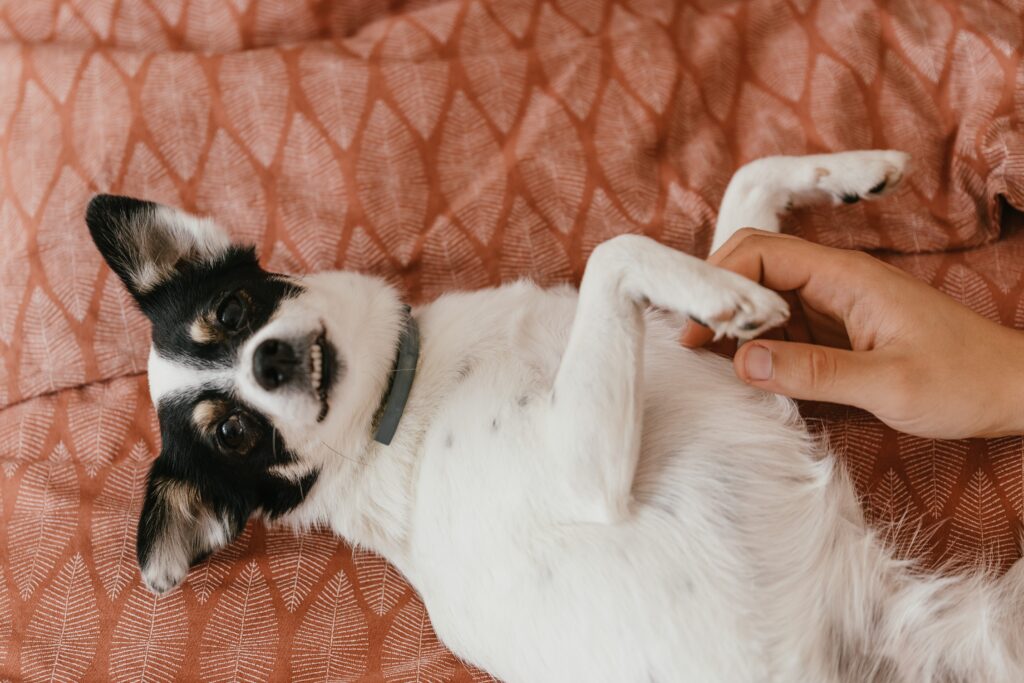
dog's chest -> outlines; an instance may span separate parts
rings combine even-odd
[[[500,290],[492,297],[467,297],[459,308],[446,301],[433,306],[424,320],[424,336],[434,359],[424,377],[416,379],[424,389],[433,388],[418,460],[415,523],[418,532],[434,523],[448,531],[463,523],[467,534],[486,531],[473,528],[477,520],[487,519],[488,529],[508,518],[521,525],[542,481],[544,464],[543,441],[537,432],[538,416],[543,414],[566,342],[574,308],[574,297],[562,293],[546,292],[519,283]]]
[[[449,531],[459,524],[465,524],[464,532],[475,533],[472,520],[486,518],[490,526],[511,516],[521,520],[529,497],[526,492],[536,489],[539,468],[542,461],[542,445],[535,428],[537,411],[543,410],[547,395],[544,378],[535,369],[515,357],[502,362],[490,361],[468,366],[458,384],[438,410],[425,436],[416,496],[424,503],[419,513],[426,516],[439,515],[438,521]]]

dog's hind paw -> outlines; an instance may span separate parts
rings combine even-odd
[[[816,165],[817,188],[831,195],[835,204],[845,203],[849,204],[864,200],[876,199],[894,190],[904,178],[910,158],[908,154],[893,150],[864,150],[825,155]]]

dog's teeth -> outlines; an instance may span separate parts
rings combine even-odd
[[[311,378],[314,389],[318,392],[322,383],[323,352],[320,344],[315,344],[310,348],[311,370]]]

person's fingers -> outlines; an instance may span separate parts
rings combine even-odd
[[[810,306],[801,306],[800,310],[803,336],[799,337],[794,336],[789,338],[789,341],[795,341],[813,343],[843,349],[851,349],[851,343],[843,323],[830,316],[819,312]]]
[[[876,282],[885,278],[879,273],[884,267],[880,262],[863,253],[822,246],[793,237],[751,232],[715,265],[744,276],[777,292],[796,291],[804,302],[816,311],[841,321],[846,320],[850,309],[857,299],[870,293]]]
[[[830,325],[821,325],[825,333],[820,341],[843,347],[849,346],[841,321],[845,319],[858,293],[874,280],[874,269],[885,267],[881,263],[862,253],[821,246],[792,236],[745,228],[736,233],[717,251],[709,257],[708,262],[746,277],[778,292],[796,291],[812,313],[804,323],[823,323],[830,320]],[[693,348],[705,345],[712,339],[713,333],[698,322],[691,322],[682,333],[680,342],[685,346]],[[810,336],[800,335],[795,338],[818,339],[813,329]]]
[[[763,231],[753,228],[742,228],[729,237],[727,241],[716,250],[709,254],[706,261],[712,265],[716,265],[739,245],[744,240],[753,235],[761,234]]]
[[[789,306],[790,317],[782,327],[774,329],[780,332],[781,336],[766,335],[767,338],[778,338],[786,341],[801,342],[813,342],[811,331],[808,326],[808,319],[805,312],[803,302],[795,292],[784,292],[780,293]]]
[[[868,352],[856,352],[808,344],[759,340],[741,346],[734,359],[734,369],[740,379],[757,387],[794,398],[844,404],[865,408],[873,381],[884,387],[879,376],[880,366],[875,354]]]
[[[737,243],[733,249],[717,258],[714,265],[735,272],[776,291],[799,290],[810,281],[817,270],[827,266],[829,257],[836,258],[841,256],[843,252],[800,240],[781,239],[777,235],[753,233]]]
[[[748,239],[760,237],[771,238],[782,238],[797,239],[788,236],[748,227],[737,231],[717,250],[708,256],[707,262],[712,265],[720,266],[727,257]],[[713,339],[714,333],[699,321],[691,320],[683,330],[680,339],[682,345],[689,348],[697,348],[705,345]],[[758,280],[753,275],[758,274],[759,270],[746,267],[749,265],[745,259],[741,264],[745,266],[744,271],[734,271],[751,279]]]
[[[690,348],[695,348],[703,346],[712,340],[713,336],[713,332],[708,328],[698,322],[690,320],[682,332],[680,341],[683,346]]]
[[[783,240],[801,240],[794,236],[781,233],[773,232],[751,227],[745,227],[737,231],[720,247],[714,252],[710,254],[706,260],[713,265],[717,265],[743,243],[750,238],[761,238]]]

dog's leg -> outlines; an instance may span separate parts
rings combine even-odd
[[[744,227],[753,227],[777,232],[780,228],[779,216],[792,208],[829,201],[835,204],[875,199],[893,190],[903,178],[909,158],[907,154],[896,151],[868,150],[804,156],[775,156],[758,159],[743,166],[733,176],[722,199],[714,236],[712,252],[722,246],[734,232]]]
[[[789,311],[784,301],[776,294],[751,281],[640,236],[622,235],[599,245],[590,257],[580,290],[578,304],[567,347],[558,370],[545,414],[547,438],[557,453],[567,455],[566,498],[574,504],[573,519],[606,522],[620,519],[626,514],[640,445],[642,400],[643,309],[649,304],[693,317],[709,325],[719,335],[749,338],[784,321]]]

